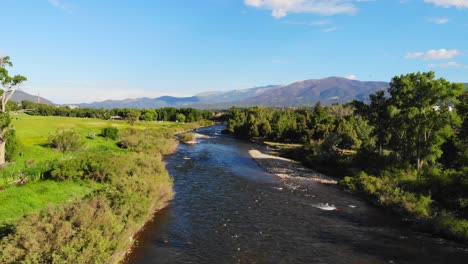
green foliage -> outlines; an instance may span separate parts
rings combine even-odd
[[[82,182],[57,182],[49,180],[45,180],[18,186],[13,185],[5,189],[0,192],[0,201],[2,201],[0,208],[0,230],[11,225],[13,225],[25,215],[44,208],[49,204],[60,204],[64,202],[83,197],[101,186],[94,184],[90,184]],[[2,237],[0,233],[0,239]]]
[[[453,134],[453,127],[458,125],[460,120],[454,111],[450,111],[450,105],[465,89],[464,85],[450,83],[444,79],[435,79],[435,75],[433,72],[421,73],[416,73],[394,77],[391,82],[389,90],[390,96],[388,109],[391,119],[391,146],[394,151],[398,153],[403,161],[415,162],[419,170],[426,161],[434,162],[442,153],[440,146],[446,141],[444,140]]]
[[[174,152],[177,146],[177,141],[173,137],[173,133],[171,132],[162,133],[159,131],[152,129],[147,129],[141,130],[132,128],[128,128],[120,132],[119,137],[119,142],[121,147],[128,149],[135,152],[151,154],[158,155],[159,153],[163,155],[170,154]]]
[[[195,135],[191,133],[181,133],[183,134],[179,135],[179,140],[185,143],[190,142],[195,140]]]
[[[20,107],[18,103],[13,101],[8,101],[6,105],[6,112],[15,111],[19,110],[20,108]]]
[[[119,129],[116,127],[106,127],[101,130],[100,136],[113,140],[117,140],[118,138]]]
[[[129,110],[126,114],[126,120],[127,120],[129,124],[133,126],[139,119],[141,112],[137,110]]]
[[[86,199],[69,203],[63,206],[53,206],[43,211],[31,214],[18,222],[14,232],[0,241],[0,263],[35,263],[39,262],[54,263],[101,263],[118,262],[131,243],[128,239],[155,210],[172,197],[172,182],[161,161],[161,154],[157,155],[131,152],[110,155],[106,153],[82,156],[59,162],[52,168],[51,177],[60,180],[66,180],[75,179],[104,182],[100,189],[90,195]],[[138,135],[147,136],[147,132]]]
[[[180,122],[185,123],[186,119],[186,116],[184,114],[180,113],[176,115],[176,121]]]
[[[16,135],[16,131],[14,129],[10,129],[6,132],[5,137],[6,142],[5,149],[5,155],[6,161],[13,161],[19,156],[21,149],[21,144],[17,139]]]
[[[9,126],[11,123],[11,118],[9,114],[5,112],[3,113],[0,112],[0,130],[4,130],[9,127]]]
[[[435,226],[438,232],[447,234],[458,239],[467,241],[468,236],[468,220],[459,218],[452,213],[447,213],[449,212],[444,211],[437,217]]]
[[[395,175],[376,177],[367,175],[365,172],[361,172],[355,177],[346,177],[339,183],[342,185],[354,191],[361,191],[376,198],[380,204],[395,208],[420,219],[427,219],[431,218],[433,214],[431,206],[433,201],[429,195],[417,195],[414,193],[404,190],[400,184],[400,177]],[[405,175],[407,173],[403,171],[398,171],[397,174]],[[404,178],[408,176],[400,176]]]
[[[84,147],[85,143],[84,144],[83,138],[80,133],[72,129],[59,129],[56,133],[49,136],[49,144],[54,148],[63,153],[67,151],[76,151],[80,150]]]

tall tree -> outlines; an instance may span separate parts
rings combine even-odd
[[[12,77],[9,74],[7,67],[12,67],[13,65],[11,61],[10,62],[10,57],[6,56],[7,57],[0,57],[0,81],[2,89],[0,91],[0,167],[5,163],[5,153],[6,135],[10,126],[10,119],[9,115],[7,111],[7,104],[14,94],[20,85],[22,83],[27,80],[24,76],[20,75],[16,75]]]
[[[433,161],[441,155],[441,151],[440,147],[448,136],[453,135],[453,126],[461,121],[454,110],[452,112],[452,104],[465,88],[462,84],[451,83],[442,78],[436,80],[434,72],[421,73],[419,72],[406,75],[397,76],[393,78],[390,84],[389,92],[391,96],[388,103],[390,112],[392,133],[392,149],[397,152],[403,160],[416,163],[417,170],[420,170],[426,161]]]
[[[389,119],[388,104],[389,100],[385,96],[384,90],[380,90],[369,96],[370,100],[370,104],[368,110],[368,118],[370,123],[374,128],[373,132],[377,139],[377,144],[380,156],[383,152],[383,146],[387,143],[389,136],[388,130],[389,124]]]

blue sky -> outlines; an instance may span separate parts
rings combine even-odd
[[[71,103],[165,95],[192,95],[202,91],[239,89],[272,84],[285,84],[300,80],[336,76],[368,80],[389,81],[393,76],[418,71],[435,71],[437,75],[454,82],[468,82],[468,0],[223,0],[13,0],[0,0],[1,16],[3,23],[0,45],[0,54],[10,56],[15,66],[11,71],[25,75],[29,80],[22,89],[27,92],[40,95],[59,103]]]

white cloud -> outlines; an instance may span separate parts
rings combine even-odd
[[[358,78],[358,76],[354,74],[348,74],[350,75],[346,75],[345,78],[352,80],[357,80]]]
[[[300,25],[314,27],[318,27],[327,25],[331,24],[331,21],[329,20],[319,20],[317,21],[306,22],[288,21],[284,22],[284,24],[295,25]]]
[[[70,4],[65,0],[48,0],[49,3],[56,8],[57,8],[68,13],[71,12],[72,8]]]
[[[453,67],[457,68],[464,67],[466,68],[466,66],[460,63],[454,61],[450,61],[450,62],[434,64],[429,64],[428,67],[433,68],[446,68]]]
[[[431,22],[435,23],[436,24],[445,24],[449,22],[449,19],[447,18],[434,18],[430,20],[432,21]]]
[[[352,0],[244,0],[244,3],[249,6],[257,8],[267,9],[272,11],[271,15],[276,18],[281,18],[286,16],[290,13],[311,13],[327,15],[342,14],[340,13],[352,14],[357,12],[358,8],[354,5]]]
[[[468,0],[424,0],[424,2],[428,3],[432,3],[437,6],[441,6],[447,8],[451,7],[462,8],[468,8]]]
[[[325,28],[321,30],[323,32],[328,33],[326,32],[331,32],[337,30],[337,27],[328,27],[330,28]]]
[[[424,52],[412,52],[406,54],[405,58],[410,59],[418,59],[431,60],[450,59],[456,56],[462,55],[460,51],[455,49],[451,50],[444,49],[434,50],[435,49]]]

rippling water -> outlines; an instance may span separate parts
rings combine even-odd
[[[219,134],[222,126],[215,126],[198,131],[211,137],[194,146],[181,145],[176,153],[167,159],[167,167],[174,179],[176,195],[169,207],[156,214],[155,218],[140,235],[138,244],[127,263],[468,263],[468,246],[432,237],[406,228],[392,215],[334,187],[318,184],[306,189],[299,186],[285,185],[274,176],[267,173],[250,158],[247,152],[253,145]]]

